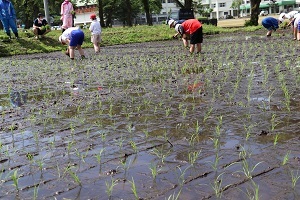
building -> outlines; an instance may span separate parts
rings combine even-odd
[[[240,13],[238,13],[238,9],[231,8],[233,0],[197,0],[201,1],[202,5],[212,8],[213,10],[209,18],[223,19],[228,17],[226,16],[241,17],[250,15],[250,0],[244,0],[244,4],[240,5]],[[288,12],[292,10],[298,9],[300,5],[300,0],[267,0],[263,0],[260,4],[260,10],[266,10],[270,13]],[[88,4],[81,3],[77,0],[76,17],[74,21],[75,25],[81,24],[82,25],[87,24],[92,22],[89,18],[91,13],[97,13],[97,0],[90,0]],[[154,24],[163,23],[166,19],[171,18],[177,18],[178,12],[180,8],[176,5],[175,0],[161,0],[162,4],[162,9],[160,14],[152,14],[152,20]],[[136,23],[141,24],[146,24],[146,18],[145,14],[141,14],[136,20]],[[114,20],[114,25],[121,25],[122,23]]]
[[[76,7],[77,7],[75,10],[76,14],[76,18],[74,20],[74,25],[84,25],[88,24],[92,22],[90,19],[90,15],[93,13],[97,13],[97,0],[90,0],[88,4],[81,3],[79,2],[81,1],[77,0]]]
[[[261,9],[259,10],[264,10],[268,11],[269,14],[272,13],[288,12],[294,10],[299,10],[300,2],[300,0],[262,0],[259,7]],[[243,3],[240,7],[241,11],[241,15],[244,16],[248,14],[246,13],[250,14],[250,6],[251,8],[250,2],[249,0],[245,0],[244,5]]]

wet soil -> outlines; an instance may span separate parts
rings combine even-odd
[[[252,33],[235,33],[204,37],[203,54],[190,56],[179,40],[103,47],[100,54],[95,55],[92,49],[85,49],[87,59],[71,61],[61,52],[0,58],[1,66],[0,108],[1,112],[0,135],[0,189],[0,199],[136,199],[132,190],[133,179],[139,199],[177,199],[191,200],[196,199],[250,199],[256,195],[261,199],[300,199],[300,181],[292,183],[300,174],[300,155],[299,151],[300,131],[300,77],[299,42],[293,41],[291,33],[286,31],[286,36],[275,35],[267,38],[264,30]]]

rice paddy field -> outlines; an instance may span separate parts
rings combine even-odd
[[[299,149],[300,135],[300,73],[299,42],[293,41],[291,33],[287,31],[285,37],[275,34],[271,37],[265,37],[265,29],[249,33],[243,32],[205,36],[202,54],[190,55],[179,40],[151,42],[101,47],[101,53],[97,54],[90,48],[85,49],[87,59],[79,60],[79,55],[76,51],[76,58],[73,62],[61,52],[17,56],[0,58],[1,81],[0,86],[0,199],[91,199],[110,200],[155,199],[160,200],[229,199],[233,200],[248,199],[286,199],[291,200],[300,199],[300,153]]]

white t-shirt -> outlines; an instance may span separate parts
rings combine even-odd
[[[300,19],[300,13],[298,13],[294,15],[295,20],[293,25],[295,26],[293,27],[298,27],[298,26]]]
[[[294,17],[297,13],[298,15],[298,11],[292,11],[288,13],[288,15],[287,13],[285,17],[289,19],[290,20],[296,17]]]
[[[72,27],[67,29],[61,34],[63,35],[61,35],[63,40],[70,39],[71,37],[71,33],[73,30],[77,30],[80,28],[78,27]]]
[[[101,26],[99,22],[100,21],[94,20],[92,20],[92,22],[89,28],[90,32],[91,30],[92,35],[96,35],[101,34],[102,30],[101,31]]]

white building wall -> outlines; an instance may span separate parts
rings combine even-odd
[[[227,15],[233,15],[233,9],[229,7],[231,7],[233,1],[231,0],[203,0],[200,2],[204,5],[211,5],[211,7],[213,10],[211,14],[211,18],[218,18],[216,19],[224,18],[226,14]]]

